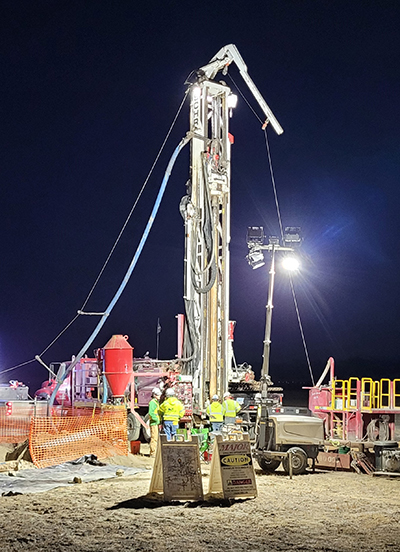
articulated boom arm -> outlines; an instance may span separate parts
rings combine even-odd
[[[271,123],[272,126],[277,134],[279,135],[283,133],[283,129],[262,96],[248,73],[246,65],[237,48],[234,44],[229,44],[220,49],[207,65],[200,68],[200,71],[204,73],[205,77],[209,79],[214,79],[217,73],[221,70],[225,74],[229,65],[233,62],[236,64],[242,77],[263,111],[267,118],[267,122]]]

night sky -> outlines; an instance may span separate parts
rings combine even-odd
[[[356,1],[288,0],[252,2],[23,1],[3,2],[0,15],[1,119],[1,247],[0,371],[6,370],[41,353],[80,310],[132,207],[183,98],[187,75],[207,62],[224,44],[236,43],[254,81],[286,132],[281,137],[268,130],[273,165],[284,226],[302,226],[304,236],[302,268],[294,283],[308,349],[316,380],[330,355],[336,359],[338,378],[350,375],[399,378],[400,247],[397,239],[400,201],[399,133],[400,125],[400,4],[396,1]],[[231,318],[236,320],[235,352],[238,362],[247,361],[260,370],[268,284],[268,268],[252,271],[246,260],[246,227],[263,225],[267,235],[279,233],[264,137],[258,121],[241,96],[230,126],[235,138],[232,154]],[[187,147],[178,159],[148,242],[125,292],[92,347],[102,347],[114,333],[127,334],[137,357],[148,351],[155,357],[157,318],[161,320],[160,358],[172,358],[176,353],[176,314],[183,311],[183,221],[178,210],[189,172],[189,151]],[[189,107],[186,103],[128,226],[85,310],[102,312],[112,298],[137,247],[171,154],[188,129]],[[272,328],[271,379],[311,383],[287,276],[277,271]],[[66,360],[81,349],[97,322],[93,317],[80,317],[42,357],[47,362]],[[46,375],[45,369],[35,362],[0,375],[0,382],[21,378],[34,391]],[[261,114],[234,66],[229,73],[260,116]]]

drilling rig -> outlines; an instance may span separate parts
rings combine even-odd
[[[203,414],[210,396],[217,395],[221,397],[228,389],[232,363],[232,329],[229,317],[229,270],[231,166],[231,146],[234,140],[229,131],[229,121],[236,103],[236,97],[225,82],[216,80],[219,73],[225,76],[231,63],[236,64],[240,74],[264,113],[265,117],[263,128],[269,123],[277,134],[282,134],[283,130],[249,75],[245,64],[235,45],[231,44],[220,49],[209,63],[198,70],[190,91],[190,120],[191,152],[190,177],[186,185],[186,195],[181,199],[180,210],[185,222],[184,297],[186,315],[184,321],[178,327],[178,333],[183,333],[182,346],[178,353],[183,361],[183,372],[191,377],[193,388],[193,414]],[[252,429],[255,433],[254,453],[263,470],[272,471],[277,468],[281,461],[287,466],[292,463],[293,473],[301,473],[306,469],[308,458],[315,460],[324,437],[321,420],[308,416],[295,416],[282,412],[272,412],[273,401],[268,392],[269,379],[266,375],[262,380],[261,409]]]
[[[184,289],[185,319],[182,350],[177,353],[185,359],[183,372],[192,376],[194,410],[203,411],[209,396],[216,394],[220,396],[227,390],[229,374],[232,360],[231,328],[229,318],[229,258],[231,199],[231,146],[234,140],[229,131],[229,120],[238,99],[225,82],[215,80],[220,72],[225,76],[231,63],[236,65],[241,75],[266,117],[264,125],[270,124],[277,134],[282,134],[283,130],[249,75],[245,64],[235,45],[231,44],[219,50],[209,63],[196,71],[196,80],[190,86],[190,114],[191,152],[190,177],[186,186],[186,194],[181,201],[180,208],[185,224]]]

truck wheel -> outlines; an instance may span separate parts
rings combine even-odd
[[[279,466],[281,462],[279,459],[268,458],[264,457],[261,457],[257,459],[259,465],[264,472],[269,473],[275,471]]]
[[[135,441],[139,440],[141,424],[140,423],[132,413],[130,412],[127,416],[127,425],[128,441]]]
[[[143,426],[142,427],[142,434],[145,442],[149,442],[150,440],[150,431],[148,430]],[[144,421],[145,423],[149,423],[149,416],[147,413],[145,417],[144,416]]]
[[[287,451],[292,453],[292,471],[293,475],[301,474],[305,472],[308,464],[307,454],[302,448],[298,447],[292,447]],[[284,469],[286,473],[289,473],[289,455],[283,458],[282,463]]]

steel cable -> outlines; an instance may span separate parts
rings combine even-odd
[[[79,317],[84,309],[95,289],[113,253],[116,248],[137,205],[145,189],[169,137],[176,123],[178,117],[182,109],[190,89],[188,87],[170,126],[158,152],[145,180],[133,205],[115,241],[92,287],[78,312],[50,343],[38,356],[40,357],[45,354]],[[0,374],[8,372],[33,362],[37,360],[34,358],[30,360],[4,370],[0,371]]]
[[[284,238],[284,234],[282,220],[278,198],[275,178],[272,163],[270,150],[266,128],[264,128],[265,141],[269,166],[275,202],[282,243],[285,243]],[[303,346],[308,367],[313,385],[314,385],[314,378],[311,364],[300,315],[292,277],[290,275],[289,278],[295,309],[300,331]],[[263,125],[264,121],[260,118],[234,80],[230,74],[227,74],[233,83],[241,96],[259,122]]]

